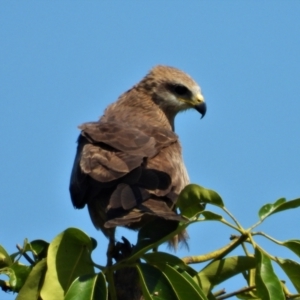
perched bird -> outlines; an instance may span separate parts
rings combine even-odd
[[[174,118],[178,112],[193,108],[204,116],[206,112],[206,105],[199,86],[190,76],[176,68],[159,65],[151,70],[140,82],[121,95],[117,101],[109,106],[102,117],[96,122],[85,123],[78,127],[81,131],[78,141],[78,145],[70,182],[70,192],[73,205],[77,208],[82,208],[87,204],[90,216],[95,227],[101,230],[114,243],[115,226],[123,226],[133,229],[139,229],[148,221],[158,217],[170,220],[182,220],[174,208],[178,194],[190,181],[182,158],[181,147],[178,137],[174,132]],[[184,232],[177,239],[184,240],[186,236]],[[176,247],[176,239],[170,242]]]

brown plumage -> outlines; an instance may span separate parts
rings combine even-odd
[[[78,139],[78,147],[71,176],[70,191],[73,204],[76,208],[82,208],[87,204],[91,218],[96,228],[101,229],[105,235],[113,242],[115,226],[125,226],[136,230],[155,217],[171,220],[182,220],[174,208],[178,194],[189,181],[186,169],[182,159],[181,148],[178,137],[174,132],[174,118],[178,112],[191,108],[195,108],[204,116],[206,108],[200,88],[192,78],[183,72],[175,68],[164,66],[156,66],[135,86],[120,96],[118,100],[109,106],[98,122],[86,123],[80,126],[81,133]],[[185,232],[178,238],[184,240]],[[175,239],[172,244],[176,246]]]

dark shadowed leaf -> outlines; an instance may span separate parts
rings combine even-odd
[[[286,199],[284,198],[280,198],[280,199],[275,202],[276,203],[270,204],[270,203],[265,205],[261,207],[258,214],[259,214],[260,219],[264,219],[269,216],[275,213],[286,210],[296,208],[300,206],[300,198],[294,200],[286,201]]]
[[[30,245],[32,250],[35,257],[40,260],[41,259],[45,258],[47,256],[47,252],[49,245],[49,243],[43,240],[35,240],[31,242],[30,241]]]
[[[92,237],[90,237],[92,242],[92,250],[94,250],[97,246],[97,241]]]
[[[193,278],[196,282],[200,280],[200,284],[204,292],[207,293],[216,285],[238,274],[255,267],[255,260],[253,257],[241,256],[237,256],[233,257],[230,257],[219,260],[214,261],[208,265],[198,273],[199,274]]]
[[[207,203],[222,207],[224,206],[223,202],[221,198],[215,191],[204,188],[195,184],[191,184],[186,186],[180,194],[175,205],[179,208],[182,215],[188,218],[192,218],[202,212],[205,209],[201,203]]]
[[[147,224],[141,228],[138,234],[138,240],[133,252],[133,253],[129,259],[130,261],[135,260],[144,253],[150,249],[156,247],[164,242],[169,240],[179,232],[186,228],[187,224],[178,223],[177,221],[173,221],[157,218],[156,220]]]
[[[79,229],[73,228],[69,228],[60,234],[50,243],[48,251],[47,262],[47,270],[44,284],[41,291],[42,300],[55,299],[63,299],[65,293],[71,284],[77,277],[88,274],[93,274],[94,270],[91,258],[91,254],[93,247],[92,239]]]
[[[144,300],[151,300],[153,299],[150,293],[149,289],[150,287],[148,288],[145,277],[144,276],[142,270],[139,265],[137,265],[137,269],[139,277],[140,284],[142,291]]]
[[[108,298],[106,283],[105,277],[102,272],[98,274],[94,274],[81,276],[74,280],[67,292],[66,296],[65,296],[64,300],[107,300]]]
[[[300,257],[300,240],[290,240],[283,242],[283,245],[288,248],[292,251],[298,256]]]
[[[256,265],[256,271],[255,282],[258,296],[262,299],[267,300],[285,300],[285,298],[281,284],[278,278],[274,272],[272,266],[270,258],[256,247],[255,251]]]
[[[2,268],[8,266],[12,264],[12,260],[11,258],[4,248],[0,245],[0,268]]]
[[[46,271],[47,266],[46,263],[46,259],[43,259],[37,263],[32,269],[25,283],[21,289],[16,299],[17,300],[35,300],[40,299],[39,297],[41,284],[44,278],[44,275]]]
[[[153,266],[143,263],[137,264],[137,267],[143,292],[145,299],[166,300],[175,300],[179,299],[174,291],[170,282],[166,277],[160,270]]]
[[[276,261],[279,265],[282,268],[289,278],[298,292],[299,294],[300,292],[300,266],[297,262],[287,259],[283,259],[277,258]]]

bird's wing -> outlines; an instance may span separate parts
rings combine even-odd
[[[105,223],[105,228],[112,228],[118,226],[122,226],[126,225],[130,226],[134,229],[134,223],[139,222],[147,215],[152,216],[163,218],[169,220],[181,221],[184,220],[182,217],[168,207],[168,206],[164,201],[160,201],[155,199],[148,199],[140,205],[138,209],[134,209],[120,217],[110,219],[110,220]]]
[[[149,170],[140,167],[145,163],[143,159],[155,157],[161,149],[177,141],[177,135],[168,130],[162,130],[156,127],[141,125],[134,128],[115,122],[99,122],[86,123],[78,127],[82,130],[78,142],[78,146],[72,173],[70,187],[71,196],[74,206],[79,208],[83,207],[87,201],[87,193],[98,193],[100,189],[115,186],[115,190],[112,194],[110,205],[116,207],[121,204],[125,210],[137,204],[133,200],[129,201],[130,190],[117,186],[120,181],[126,184],[138,183],[141,187],[148,189],[154,189],[165,188],[169,186],[171,182],[170,177],[162,171]],[[142,194],[141,200],[136,199],[137,202],[143,201],[149,197]],[[127,204],[123,199],[128,199]]]

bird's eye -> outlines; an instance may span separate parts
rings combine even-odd
[[[179,96],[183,96],[187,94],[188,94],[189,91],[185,86],[181,85],[174,85],[173,89],[175,93],[179,95]]]

